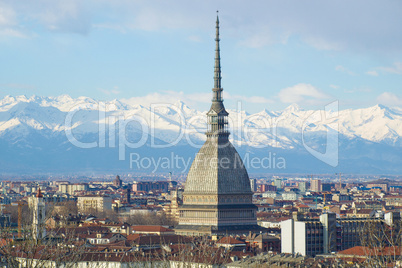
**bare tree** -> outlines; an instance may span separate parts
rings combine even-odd
[[[175,226],[177,223],[163,212],[161,213],[151,212],[146,214],[142,214],[138,213],[131,216],[127,219],[127,223],[131,224],[132,225],[164,225]]]
[[[12,235],[13,230],[10,228],[2,228],[0,232],[2,244],[1,242],[0,252],[8,267],[30,267],[34,268],[51,267],[60,267],[61,263],[66,268],[72,267],[81,257],[85,251],[84,244],[77,241],[73,233],[62,235],[58,235],[52,234],[42,239],[33,236],[33,231],[29,227],[24,229],[20,238],[13,238]]]
[[[402,260],[402,251],[401,244],[402,240],[401,221],[399,220],[388,225],[383,219],[373,219],[366,222],[361,231],[361,244],[364,248],[367,259],[365,263],[366,267],[387,267],[390,265],[394,265],[399,264]]]
[[[53,216],[67,217],[71,215],[76,215],[78,214],[78,210],[77,205],[75,201],[64,201],[66,202],[57,203],[59,204],[55,205],[53,210],[52,213]]]

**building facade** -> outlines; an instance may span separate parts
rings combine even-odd
[[[273,185],[276,186],[277,190],[283,189],[282,188],[282,179],[278,178],[275,178],[273,182]]]
[[[164,193],[168,192],[169,184],[169,182],[167,181],[142,181],[140,182],[134,182],[132,186],[132,191],[134,192],[143,191],[147,192],[152,191],[157,191],[164,192]]]
[[[401,218],[399,213],[389,212],[382,218],[336,218],[336,213],[325,213],[320,215],[319,219],[308,219],[306,220],[295,217],[281,222],[281,247],[282,253],[300,254],[310,256],[314,256],[318,254],[326,254],[362,245],[364,230],[370,226],[376,226],[374,229],[383,230],[382,225],[386,224],[389,226],[400,220]]]
[[[273,185],[266,184],[262,184],[260,187],[260,191],[263,193],[269,191],[277,191],[277,187]]]
[[[121,181],[120,176],[117,175],[115,179],[113,181],[113,186],[118,188],[122,187],[122,179]]]
[[[257,184],[256,179],[250,179],[250,183],[251,189],[254,193],[255,192],[257,191]]]
[[[78,211],[82,213],[89,213],[93,211],[98,212],[104,212],[112,209],[112,198],[108,196],[86,195],[88,196],[79,196],[77,199],[77,203]]]
[[[303,193],[307,191],[307,182],[300,182],[299,181],[298,186],[299,191]]]
[[[75,191],[88,191],[89,189],[89,185],[86,183],[76,183],[72,184],[68,183],[62,183],[58,185],[59,192],[64,193],[66,193],[70,195],[74,195]]]
[[[318,192],[322,191],[322,184],[321,180],[313,180],[311,181],[311,185],[310,187],[311,191],[316,192]]]

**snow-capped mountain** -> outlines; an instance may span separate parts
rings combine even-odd
[[[188,168],[183,164],[191,161],[193,157],[205,140],[206,120],[206,111],[199,111],[192,109],[180,101],[172,104],[155,104],[148,107],[133,105],[117,100],[102,102],[86,97],[72,98],[66,95],[55,97],[43,97],[7,96],[0,100],[0,151],[0,172],[78,172],[84,170],[125,170],[135,172],[147,172],[151,171],[168,172],[172,170],[186,172]],[[401,173],[402,148],[402,108],[390,108],[380,105],[362,109],[334,110],[323,111],[303,110],[294,104],[281,111],[264,110],[251,115],[244,111],[228,110],[231,142],[237,147],[249,171],[262,173],[315,172],[391,173]],[[145,162],[151,159],[172,157],[166,167],[157,166],[156,161],[147,168]],[[335,148],[339,149],[335,162],[328,163],[325,159],[328,148],[335,154]],[[183,165],[179,167],[172,156],[182,159]],[[254,167],[252,161],[267,161]],[[133,169],[132,153],[136,156]],[[140,159],[146,159],[142,162],[139,166]],[[285,162],[278,166],[278,161]]]

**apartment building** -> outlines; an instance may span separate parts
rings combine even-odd
[[[321,192],[322,190],[322,181],[320,180],[312,180],[311,183],[310,187],[311,191],[316,192]]]
[[[78,211],[81,212],[86,213],[94,211],[100,212],[104,212],[112,209],[112,198],[108,196],[88,195],[86,196],[81,196],[77,197],[77,203]]]
[[[388,225],[393,224],[400,219],[400,213],[390,212],[384,215],[384,218],[336,218],[336,213],[325,213],[320,215],[319,219],[302,219],[295,213],[292,218],[281,222],[281,245],[282,253],[301,254],[305,256],[315,256],[318,254],[324,254],[344,250],[356,246],[360,246],[363,232],[369,226],[375,226],[374,230],[381,230],[380,226],[386,224]]]
[[[134,182],[132,186],[132,190],[133,192],[142,191],[148,192],[151,191],[155,191],[164,192],[164,193],[168,192],[169,184],[169,182],[167,181],[141,181],[139,182]]]
[[[88,191],[89,189],[89,185],[86,183],[76,183],[72,184],[68,183],[62,183],[58,185],[58,188],[59,192],[64,193],[66,193],[70,195],[74,195],[75,191]]]

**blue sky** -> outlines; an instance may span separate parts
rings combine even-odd
[[[366,107],[379,103],[390,106],[402,106],[402,19],[401,15],[402,1],[254,1],[218,0],[188,1],[70,0],[66,1],[52,0],[0,0],[0,97],[7,95],[24,95],[56,96],[67,93],[73,97],[86,96],[101,100],[125,99],[133,103],[172,102],[181,99],[193,108],[207,109],[211,96],[210,91],[213,85],[214,41],[216,10],[220,10],[222,71],[225,103],[228,108],[235,108],[237,102],[241,100],[243,109],[254,113],[263,109],[280,110],[295,102],[303,108],[318,108],[337,99],[342,109]]]

